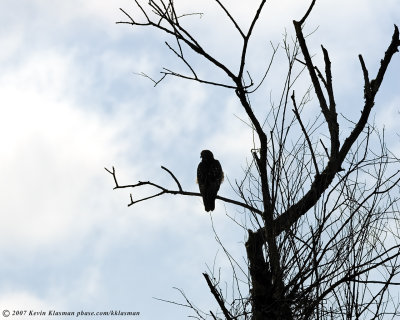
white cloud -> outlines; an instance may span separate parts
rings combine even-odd
[[[0,138],[3,150],[0,162],[4,171],[2,175],[1,189],[3,222],[1,226],[1,232],[7,241],[2,243],[3,247],[18,246],[52,244],[80,235],[79,228],[89,228],[92,221],[101,218],[90,215],[91,203],[96,196],[96,192],[105,191],[95,185],[96,181],[105,181],[102,166],[113,158],[119,147],[113,140],[115,131],[98,116],[71,105],[69,99],[62,98],[72,69],[68,59],[54,55],[31,59],[12,74],[2,78],[0,92],[1,102],[4,107],[0,128]],[[72,228],[76,230],[75,234],[71,233]]]
[[[380,111],[377,115],[376,122],[378,128],[384,128],[388,131],[392,133],[400,133],[400,96],[396,96],[391,99],[380,108]]]

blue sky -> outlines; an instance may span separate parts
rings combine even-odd
[[[153,297],[184,302],[174,287],[181,288],[199,307],[216,309],[201,274],[216,258],[223,271],[230,268],[215,240],[209,215],[205,213],[200,198],[165,196],[127,208],[129,191],[112,191],[113,181],[103,168],[115,165],[121,183],[133,183],[149,179],[173,187],[174,183],[159,167],[164,165],[175,173],[186,190],[196,191],[195,174],[201,149],[212,149],[231,181],[240,177],[251,147],[251,133],[235,116],[244,116],[232,91],[169,78],[154,89],[151,82],[133,73],[143,71],[156,78],[163,66],[183,70],[163,43],[169,39],[154,31],[114,24],[124,18],[118,7],[134,12],[134,1],[79,0],[61,1],[39,0],[1,0],[0,5],[0,101],[1,105],[0,132],[2,178],[0,182],[0,261],[0,309],[81,311],[106,311],[112,309],[141,312],[140,319],[181,319],[191,313],[187,309],[157,301]],[[322,43],[330,52],[339,111],[356,118],[362,105],[362,75],[357,55],[362,53],[372,77],[392,36],[394,22],[400,26],[400,7],[398,0],[364,1],[318,1],[306,25],[309,31],[319,28],[308,40],[317,63],[323,57],[318,46]],[[237,33],[211,0],[175,1],[181,12],[204,12],[203,18],[191,17],[186,20],[189,27],[214,54],[233,68],[237,68],[238,56]],[[269,41],[279,43],[285,30],[293,35],[291,20],[300,18],[308,7],[308,1],[269,1],[255,31],[247,67],[259,79],[258,70],[267,64],[270,53]],[[378,126],[385,125],[391,148],[399,153],[400,101],[399,80],[400,58],[396,55],[378,97],[374,116]],[[213,215],[214,225],[226,245],[240,258],[243,254],[244,232],[225,215],[236,215],[235,208],[218,203]],[[224,1],[245,30],[259,1],[235,1]],[[265,91],[279,89],[283,66],[279,56]],[[192,62],[205,77],[218,78],[222,77],[196,56],[191,56]],[[221,188],[221,195],[235,196],[227,182]],[[317,109],[311,104],[308,112],[312,116]],[[265,106],[260,97],[260,115]],[[309,80],[304,78],[303,88],[309,86]]]

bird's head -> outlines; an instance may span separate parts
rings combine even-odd
[[[203,150],[201,153],[200,157],[205,161],[209,161],[214,159],[213,154],[211,151],[207,150]]]

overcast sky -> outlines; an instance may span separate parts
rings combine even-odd
[[[179,319],[191,314],[188,309],[156,300],[152,297],[185,302],[173,287],[181,288],[204,311],[216,309],[201,273],[213,264],[215,256],[223,271],[230,268],[214,238],[210,216],[205,214],[200,197],[163,196],[128,208],[129,190],[113,191],[113,179],[103,168],[115,166],[121,183],[128,184],[150,179],[174,188],[174,182],[159,166],[164,165],[175,173],[186,190],[197,191],[195,175],[201,149],[210,149],[221,162],[229,179],[240,178],[251,147],[251,132],[235,117],[244,115],[232,91],[168,78],[155,88],[149,80],[134,74],[143,71],[157,79],[163,66],[184,70],[164,44],[168,38],[154,31],[114,23],[125,19],[119,7],[140,18],[132,0],[80,0],[58,1],[50,0],[0,0],[0,141],[1,145],[0,214],[0,309],[79,311],[139,311],[142,319]],[[330,51],[339,112],[357,116],[362,105],[363,79],[357,56],[361,52],[373,77],[393,34],[393,23],[400,25],[400,5],[398,0],[318,0],[305,28],[309,33],[318,28],[308,39],[317,63],[321,60],[320,43]],[[201,11],[205,15],[184,18],[188,27],[212,53],[236,71],[238,64],[238,33],[211,0],[187,1],[176,1],[181,13]],[[301,19],[310,1],[269,1],[254,32],[248,68],[257,80],[262,76],[259,72],[268,64],[270,53],[269,40],[277,45],[286,31],[293,36],[292,19]],[[386,127],[388,140],[394,150],[400,151],[398,134],[400,130],[400,55],[396,55],[382,86],[373,116],[377,125]],[[212,215],[215,227],[226,245],[239,259],[243,254],[244,232],[225,215],[236,215],[235,208],[218,203]],[[226,6],[245,30],[259,1],[226,1]],[[221,79],[216,72],[195,55],[190,60],[202,76]],[[271,89],[279,89],[280,82],[270,78],[265,98]],[[221,186],[220,194],[234,196],[228,182]],[[286,67],[277,63],[273,72],[277,74]]]

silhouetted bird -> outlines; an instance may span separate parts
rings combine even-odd
[[[201,153],[202,160],[199,164],[197,170],[197,179],[199,186],[200,192],[202,196],[205,209],[207,212],[215,210],[215,200],[220,186],[223,180],[224,176],[220,162],[214,158],[212,152],[208,150],[203,150]]]

